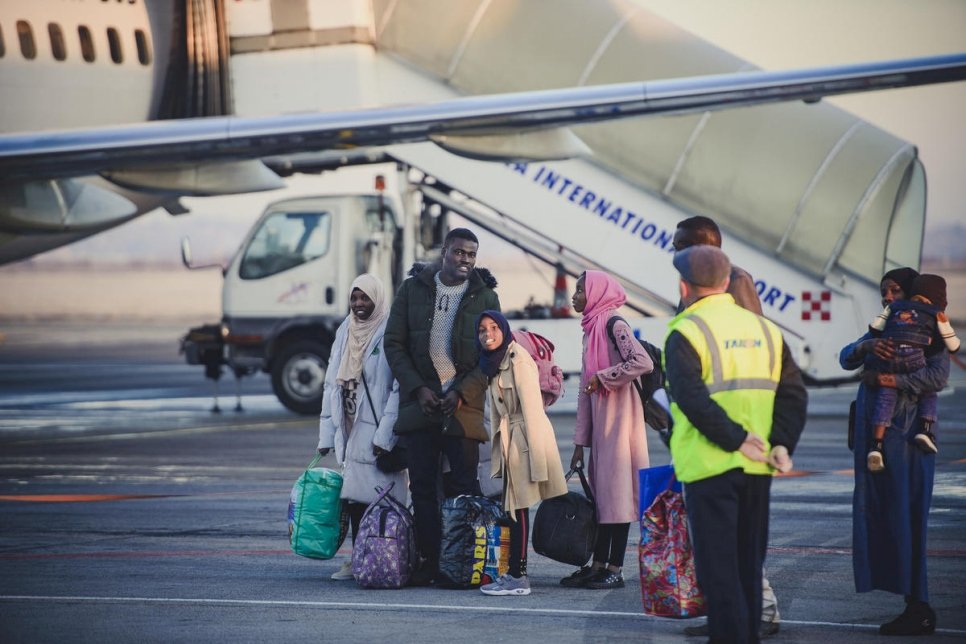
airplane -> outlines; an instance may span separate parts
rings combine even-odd
[[[222,3],[164,3],[43,0],[0,5],[0,91],[6,99],[0,105],[0,264],[17,261],[122,224],[159,207],[180,214],[178,198],[270,190],[283,183],[261,160],[300,153],[330,152],[333,165],[343,150],[429,140],[463,156],[504,161],[564,158],[582,153],[566,127],[635,117],[691,114],[788,101],[818,102],[825,96],[966,80],[966,53],[923,58],[787,71],[759,71],[463,97],[434,103],[306,113],[241,117],[229,115],[228,51]]]

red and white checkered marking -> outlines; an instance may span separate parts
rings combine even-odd
[[[801,296],[802,308],[801,319],[804,321],[819,320],[824,321],[830,321],[831,317],[830,302],[831,304],[831,291],[803,291]]]

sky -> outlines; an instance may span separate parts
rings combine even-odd
[[[687,30],[764,69],[776,70],[914,57],[966,51],[966,0],[633,0],[645,8],[668,19]],[[916,145],[927,176],[927,233],[941,223],[966,222],[966,82],[867,93],[824,99]]]

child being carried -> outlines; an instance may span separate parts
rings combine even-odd
[[[932,354],[943,349],[935,339],[941,337],[950,354],[959,351],[960,343],[945,313],[947,303],[945,279],[937,275],[921,274],[913,281],[909,299],[896,301],[885,307],[869,328],[873,335],[893,340],[895,344],[895,358],[886,361],[870,353],[865,362],[866,370],[886,374],[909,374],[925,367],[927,352]],[[885,470],[883,439],[894,413],[898,392],[896,388],[881,386],[876,391],[873,421],[874,429],[874,441],[867,458],[868,469],[873,473]],[[937,418],[937,397],[935,393],[920,395],[918,403],[918,414],[922,422],[914,438],[916,444],[923,452],[934,454],[938,452],[937,443],[933,428]]]

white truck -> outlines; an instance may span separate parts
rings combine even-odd
[[[181,343],[187,362],[206,366],[206,376],[217,381],[226,366],[239,378],[259,372],[270,373],[273,390],[283,405],[298,413],[317,414],[320,409],[323,383],[332,340],[348,309],[348,287],[358,274],[370,271],[395,288],[414,259],[427,257],[435,242],[433,234],[416,229],[422,220],[419,213],[408,212],[405,191],[408,181],[391,175],[397,170],[394,164],[381,164],[370,173],[374,183],[369,191],[338,194],[307,194],[272,201],[248,232],[224,273],[221,322],[191,329]],[[187,239],[182,243],[184,265],[196,269]],[[386,183],[405,187],[401,190],[386,189]]]

